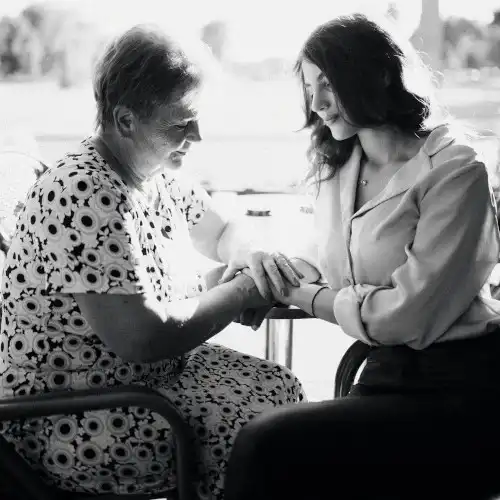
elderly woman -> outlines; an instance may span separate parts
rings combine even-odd
[[[201,70],[180,44],[151,27],[133,27],[110,45],[96,66],[94,82],[98,127],[95,135],[85,139],[34,184],[27,196],[4,267],[0,367],[3,397],[52,391],[87,389],[119,384],[142,384],[161,389],[172,399],[195,430],[201,451],[199,498],[221,498],[227,459],[235,435],[253,416],[275,406],[297,402],[303,398],[300,382],[285,368],[205,341],[224,328],[245,309],[266,306],[267,279],[278,288],[297,281],[296,272],[284,256],[254,251],[242,243],[233,227],[211,207],[210,198],[199,187],[184,184],[177,172],[192,144],[200,141],[196,105],[202,79]],[[42,468],[47,478],[60,488],[97,494],[102,492],[127,493],[159,491],[174,486],[172,437],[166,422],[150,411],[137,408],[121,409],[47,418],[21,423],[13,422],[3,427],[3,434],[31,464]],[[242,273],[228,283],[218,284],[223,266],[202,277],[193,267],[193,247],[213,260],[251,269],[254,278]]]

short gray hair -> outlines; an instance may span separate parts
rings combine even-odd
[[[146,120],[152,116],[156,107],[167,104],[180,92],[185,92],[200,86],[202,78],[201,68],[190,59],[179,43],[158,27],[150,25],[137,25],[128,30],[109,44],[95,66],[93,81],[93,90],[97,107],[96,126],[107,126],[113,122],[113,109],[118,105],[126,106],[141,119]]]

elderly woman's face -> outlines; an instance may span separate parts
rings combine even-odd
[[[181,166],[184,157],[193,142],[201,141],[197,117],[197,109],[198,93],[194,91],[183,95],[169,104],[162,106],[156,110],[154,116],[146,123],[142,123],[137,130],[138,144],[146,158],[147,163],[176,169]]]

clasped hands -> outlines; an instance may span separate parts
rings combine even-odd
[[[244,309],[235,321],[244,325],[251,326],[255,331],[259,328],[269,311],[277,304],[290,305],[289,299],[291,287],[299,287],[302,281],[311,282],[304,274],[311,275],[310,269],[316,270],[300,259],[290,259],[281,252],[269,252],[261,250],[251,251],[238,261],[231,261],[219,282],[220,283],[231,281],[237,274],[242,273],[252,278],[258,291],[263,299],[262,306]]]

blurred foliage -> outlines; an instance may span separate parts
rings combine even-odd
[[[84,19],[78,9],[55,0],[51,2],[35,3],[26,8],[16,17],[4,17],[0,19],[0,77],[32,79],[48,76],[55,76],[62,87],[69,87],[88,79],[94,60],[107,37],[100,30],[97,23]],[[488,66],[500,66],[500,10],[494,13],[492,23],[486,25],[463,18],[450,18],[443,21],[443,51],[442,58],[444,68],[466,68],[477,69]],[[289,75],[293,61],[277,57],[269,57],[261,61],[245,62],[229,60],[226,49],[230,39],[228,26],[223,20],[215,19],[202,26],[199,34],[200,39],[210,47],[215,58],[233,74],[256,81],[278,79]],[[397,12],[388,11],[389,15],[397,16]]]
[[[443,39],[444,43],[443,48],[443,59],[446,67],[453,68],[463,68],[478,69],[489,66],[500,67],[500,10],[493,12],[493,21],[486,25],[468,19],[451,17],[443,22]]]
[[[103,38],[95,25],[80,18],[77,13],[56,3],[49,2],[30,5],[16,17],[3,17],[0,21],[0,75],[4,77],[19,77],[36,78],[48,75],[56,75],[62,87],[71,86],[88,77],[93,62]]]

